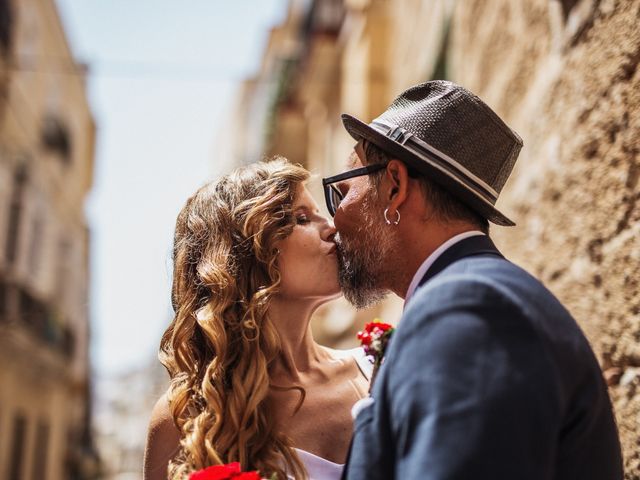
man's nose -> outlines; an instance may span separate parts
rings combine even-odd
[[[344,216],[344,212],[340,209],[339,205],[334,216],[333,215],[332,224],[336,232],[340,232],[341,230],[341,226],[343,226]]]

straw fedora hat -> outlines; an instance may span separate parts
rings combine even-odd
[[[494,111],[475,95],[457,84],[447,81],[438,80],[420,84],[409,89],[398,96],[384,113],[368,124],[348,114],[342,114],[343,124],[350,135],[357,140],[364,139],[376,145],[393,157],[405,162],[408,166],[437,183],[483,217],[498,225],[511,226],[516,224],[498,210],[495,205],[501,191],[511,172],[523,143],[519,135],[507,126]]]

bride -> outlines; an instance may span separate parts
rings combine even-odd
[[[360,349],[338,352],[315,343],[310,328],[310,316],[319,306],[340,295],[333,225],[322,216],[304,184],[310,175],[302,168],[280,158],[250,165],[201,188],[187,202],[178,217],[174,238],[172,299],[175,316],[161,340],[160,359],[172,377],[169,389],[153,409],[145,452],[144,479],[186,479],[191,472],[216,464],[240,462],[244,470],[258,470],[263,478],[329,480],[340,478],[352,432],[351,406],[368,393],[369,365]]]

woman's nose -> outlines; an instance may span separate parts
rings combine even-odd
[[[337,231],[332,221],[328,220],[326,220],[326,221],[321,234],[323,240],[328,241],[333,241]]]

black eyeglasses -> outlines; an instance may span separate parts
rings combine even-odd
[[[335,183],[351,178],[370,174],[385,168],[388,164],[384,163],[382,164],[376,164],[358,168],[330,177],[322,179],[326,204],[329,212],[332,217],[334,216],[338,207],[344,196],[336,186]]]

